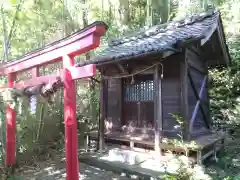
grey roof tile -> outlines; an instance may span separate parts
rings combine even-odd
[[[213,24],[218,23],[218,20],[221,13],[217,10],[196,14],[192,16],[179,21],[175,21],[160,25],[153,26],[147,30],[139,32],[134,35],[128,37],[118,38],[113,39],[109,41],[109,46],[102,52],[92,60],[96,63],[105,61],[109,61],[115,59],[134,56],[154,51],[161,51],[166,50],[170,47],[174,47],[174,46],[178,41],[182,41],[190,39],[198,39],[204,37],[209,30],[213,27]]]

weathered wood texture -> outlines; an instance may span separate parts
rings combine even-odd
[[[123,88],[122,86],[123,92],[123,99],[122,97],[123,105],[123,125],[135,127],[148,127],[152,128],[154,125],[154,88],[153,75],[143,76],[144,75],[139,75],[134,77],[134,79],[128,78],[129,79],[124,79]],[[133,83],[131,82],[134,81]]]
[[[162,101],[163,121],[163,129],[166,130],[174,131],[177,129],[174,127],[176,124],[176,120],[172,118],[171,114],[175,114],[180,112],[181,111],[180,106],[181,98],[181,94],[180,73],[180,61],[182,57],[180,55],[178,58],[174,59],[166,59],[163,64],[164,66],[164,70],[162,82]]]
[[[100,152],[103,152],[105,144],[104,139],[104,132],[106,128],[105,129],[104,123],[105,123],[107,119],[108,105],[107,107],[108,99],[108,81],[102,78],[101,80],[100,87],[100,113],[99,130],[99,146]]]
[[[159,93],[161,90],[161,86],[158,86],[161,84],[160,79],[159,69],[159,65],[157,65],[155,66],[154,81],[154,111],[155,135],[155,150],[157,153],[161,153],[160,142],[161,135],[160,128],[162,124],[162,114],[158,113],[162,110],[160,108],[161,98]]]
[[[163,116],[162,132],[164,136],[168,135],[174,138],[181,130],[175,127],[178,124],[171,114],[181,113],[181,117],[182,115],[188,123],[185,132],[189,135],[188,139],[205,133],[209,131],[210,116],[209,111],[209,100],[206,80],[207,72],[206,62],[197,47],[193,47],[186,50],[186,52],[166,58],[162,63],[163,65],[162,93],[162,118]],[[107,120],[105,123],[106,130],[110,131],[114,131],[117,129],[123,129],[123,126],[127,126],[129,131],[135,131],[130,128],[144,128],[152,133],[156,124],[154,120],[154,86],[154,77],[153,79],[154,67],[143,74],[135,75],[134,77],[113,79],[108,80],[108,102]],[[125,76],[129,72],[124,68],[124,64],[121,69],[120,69],[113,65],[109,67],[107,72],[108,76],[116,76],[123,72]],[[134,69],[131,65],[131,72],[138,71],[144,68],[144,63],[139,63]],[[187,68],[185,81],[184,82],[183,71]],[[187,90],[185,94],[186,98],[184,98],[183,94],[184,86]],[[184,64],[186,68],[182,68]],[[184,60],[186,57],[186,63]],[[151,61],[150,57],[149,64]]]
[[[216,155],[218,151],[223,149],[224,147],[225,134],[219,133],[209,133],[211,134],[207,134],[200,136],[202,137],[197,137],[193,139],[196,144],[196,146],[189,146],[186,150],[186,147],[178,146],[175,145],[175,144],[163,142],[160,143],[160,146],[163,151],[168,152],[169,150],[175,153],[186,154],[186,155],[194,158],[198,164],[202,164],[203,161],[208,157],[212,155],[216,158]],[[123,144],[129,146],[131,146],[131,148],[138,147],[146,147],[152,149],[154,148],[154,138],[155,140],[154,134],[131,133],[130,133],[115,131],[116,132],[112,132],[105,134],[105,139],[107,143],[115,144],[115,143],[119,144]],[[88,135],[90,139],[95,140],[97,139],[97,132],[92,131]]]
[[[119,129],[123,126],[138,128],[143,127],[147,129],[154,129],[155,125],[154,116],[154,93],[152,85],[154,87],[153,78],[154,69],[144,72],[144,75],[139,75],[125,79],[109,79],[108,92],[108,120],[106,124],[108,130],[112,130]],[[172,113],[180,113],[180,95],[181,91],[180,82],[180,58],[184,58],[184,56],[174,56],[176,57],[167,59],[163,62],[163,66],[162,93],[162,109],[163,125],[162,129],[165,131],[177,134],[178,133],[175,128],[176,120],[172,118]],[[112,68],[108,70],[108,76],[115,76],[119,73],[117,69],[112,66]],[[127,90],[129,94],[130,93],[132,97],[126,97],[126,81],[129,85],[130,83],[129,87],[133,86],[139,83],[140,84]],[[136,70],[141,69],[144,67],[137,67],[132,71],[138,71]],[[146,90],[146,92],[140,91],[141,88]],[[160,70],[161,73],[161,67]]]
[[[181,60],[180,65],[180,77],[181,91],[180,89],[181,95],[180,94],[181,100],[180,104],[181,102],[180,108],[181,112],[181,116],[185,122],[184,123],[183,134],[183,138],[188,141],[190,139],[189,130],[189,113],[188,94],[189,93],[188,90],[187,81],[188,83],[188,66],[189,66],[187,57],[185,52],[185,54],[184,59]]]
[[[120,126],[121,124],[121,92],[122,94],[121,87],[121,79],[109,79],[108,82],[108,95],[107,104],[108,108],[107,113],[107,117],[106,128],[115,128]]]
[[[201,52],[196,52],[199,50],[196,48],[192,49],[187,49],[186,52],[186,57],[188,61],[189,65],[188,70],[188,95],[189,113],[190,133],[195,136],[202,135],[200,134],[204,133],[208,132],[210,119],[209,110],[209,101],[207,85],[207,69],[206,62],[203,58]]]

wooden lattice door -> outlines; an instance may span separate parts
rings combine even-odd
[[[153,76],[151,75],[143,75],[141,76],[137,76],[133,78],[135,79],[130,78],[128,79],[124,79],[123,88],[124,88],[123,111],[123,125],[131,126],[136,127],[142,128],[143,127],[152,127],[153,125],[154,113],[154,85]]]

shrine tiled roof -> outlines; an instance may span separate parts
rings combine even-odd
[[[218,28],[220,16],[220,12],[217,10],[212,10],[210,11],[196,14],[181,20],[177,21],[167,22],[169,23],[154,26],[146,30],[138,32],[131,36],[119,38],[114,39],[109,42],[108,47],[92,59],[92,62],[97,63],[97,64],[103,62],[132,57],[153,52],[162,52],[174,48],[179,41],[183,41],[191,39],[197,39],[201,40],[202,45],[210,38],[214,31]]]

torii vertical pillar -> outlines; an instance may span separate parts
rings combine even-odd
[[[70,70],[72,66],[73,68],[74,62],[74,58],[67,55],[63,57],[63,65],[64,71],[63,69],[64,85],[64,111],[65,133],[65,144],[66,158],[66,162],[67,180],[77,180],[79,179],[78,170],[79,167],[78,162],[78,152],[77,133],[77,129],[76,108],[76,87],[75,82],[73,79]]]
[[[14,166],[15,164],[16,155],[15,151],[16,147],[16,113],[14,109],[8,104],[7,103],[6,112],[6,157],[5,162],[7,165],[11,165]],[[15,79],[16,78],[14,73],[10,73],[12,74],[8,74],[8,88],[13,88]]]
[[[24,81],[24,83],[18,83],[14,85],[18,88],[24,88],[37,85],[48,82],[61,76],[64,83],[64,114],[66,150],[66,158],[67,180],[79,180],[78,169],[78,154],[77,131],[76,108],[76,89],[75,80],[85,78],[91,77],[96,75],[96,65],[88,65],[81,67],[73,67],[74,63],[74,57],[81,54],[98,47],[100,43],[100,37],[104,35],[107,29],[106,24],[100,21],[98,21],[63,39],[45,47],[35,52],[32,52],[15,61],[0,66],[0,75],[8,76],[8,88],[13,88],[16,73],[32,69],[35,75],[30,79]],[[6,166],[15,165],[16,133],[16,113],[8,104],[7,109],[6,132],[7,130],[6,141],[6,160],[5,162]],[[64,68],[59,75],[38,76],[39,74],[37,69],[44,65],[62,61]]]

